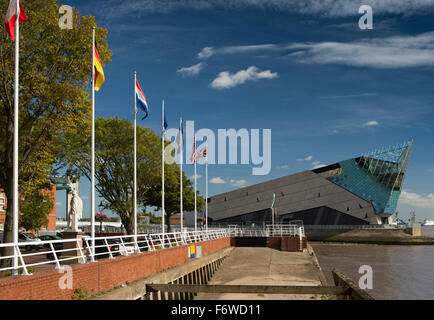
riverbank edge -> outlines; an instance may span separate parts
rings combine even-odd
[[[314,265],[318,268],[318,272],[320,281],[323,287],[324,286],[329,286],[327,279],[323,271],[318,259],[312,246],[308,243],[307,244],[307,250],[310,256],[312,257]]]
[[[434,245],[434,239],[370,239],[370,240],[355,238],[347,238],[343,239],[331,239],[313,240],[309,240],[309,242],[314,243],[333,243],[364,244],[390,245]]]

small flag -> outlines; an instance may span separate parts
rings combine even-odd
[[[202,158],[206,158],[207,154],[207,150],[205,145],[204,149],[202,149],[202,150],[198,152],[197,159],[198,160]]]
[[[140,106],[143,111],[144,111],[145,115],[142,119],[143,120],[147,118],[148,116],[149,108],[147,104],[146,98],[137,80],[136,81],[136,85],[135,87],[137,104]],[[137,110],[136,111],[137,113]]]
[[[197,152],[196,153],[195,146],[194,144],[193,149],[192,162],[200,160],[202,158],[206,158],[207,154],[207,150],[206,145],[201,151]]]
[[[194,136],[194,140],[192,152],[191,162],[195,162],[196,160],[196,143],[195,138]]]
[[[96,91],[99,91],[100,88],[103,83],[104,83],[105,79],[104,73],[98,51],[96,47],[96,45],[94,49],[95,65],[94,64],[95,72],[95,83],[94,87]]]
[[[17,2],[18,0],[10,0],[10,2],[6,16],[5,20],[5,24],[6,30],[13,42],[14,40],[15,42],[15,29],[16,19],[17,11],[16,13]],[[28,18],[22,6],[21,1],[19,3],[19,24],[20,24],[28,19]]]
[[[164,109],[164,129],[166,130],[168,126],[166,118],[166,113]]]

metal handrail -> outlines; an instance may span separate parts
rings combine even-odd
[[[61,269],[61,263],[69,262],[73,260],[77,260],[83,264],[91,262],[95,262],[96,258],[102,256],[107,256],[112,259],[119,255],[127,255],[135,254],[145,251],[151,251],[168,248],[214,239],[229,237],[229,234],[226,229],[210,229],[207,231],[189,231],[181,232],[145,234],[116,236],[96,237],[94,239],[97,244],[90,250],[92,241],[91,237],[86,236],[81,239],[75,239],[39,241],[12,243],[0,243],[0,248],[13,248],[13,255],[4,256],[0,256],[0,261],[17,257],[20,264],[16,268],[13,266],[0,268],[0,272],[18,269],[22,269],[23,275],[29,275],[29,268],[37,266],[54,264],[57,269]],[[37,248],[42,251],[26,253],[20,251],[26,247]],[[35,259],[35,261],[26,261],[28,258]],[[52,258],[47,258],[49,254]]]

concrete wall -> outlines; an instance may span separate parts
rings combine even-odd
[[[59,286],[59,280],[65,275],[56,270],[49,272],[14,278],[0,279],[0,300],[53,300],[57,299],[70,300],[75,289],[80,287],[86,291],[93,294],[111,289],[117,286],[149,276],[175,266],[180,265],[190,260],[188,256],[188,245],[163,250],[153,251],[125,257],[118,257],[114,259],[104,259],[93,263],[82,265],[72,265],[73,277],[73,288],[62,290]],[[201,242],[195,245],[202,245],[202,255],[207,255],[230,246],[230,238],[219,239]]]

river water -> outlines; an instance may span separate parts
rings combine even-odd
[[[434,299],[434,245],[381,245],[337,244],[315,243],[311,243],[330,286],[334,284],[331,272],[332,268],[338,268],[357,283],[362,274],[359,274],[359,268],[363,265],[368,265],[372,267],[373,273],[373,290],[366,290],[376,299],[385,299],[389,300],[400,299]],[[426,235],[434,237],[434,227],[423,227],[422,232]]]

